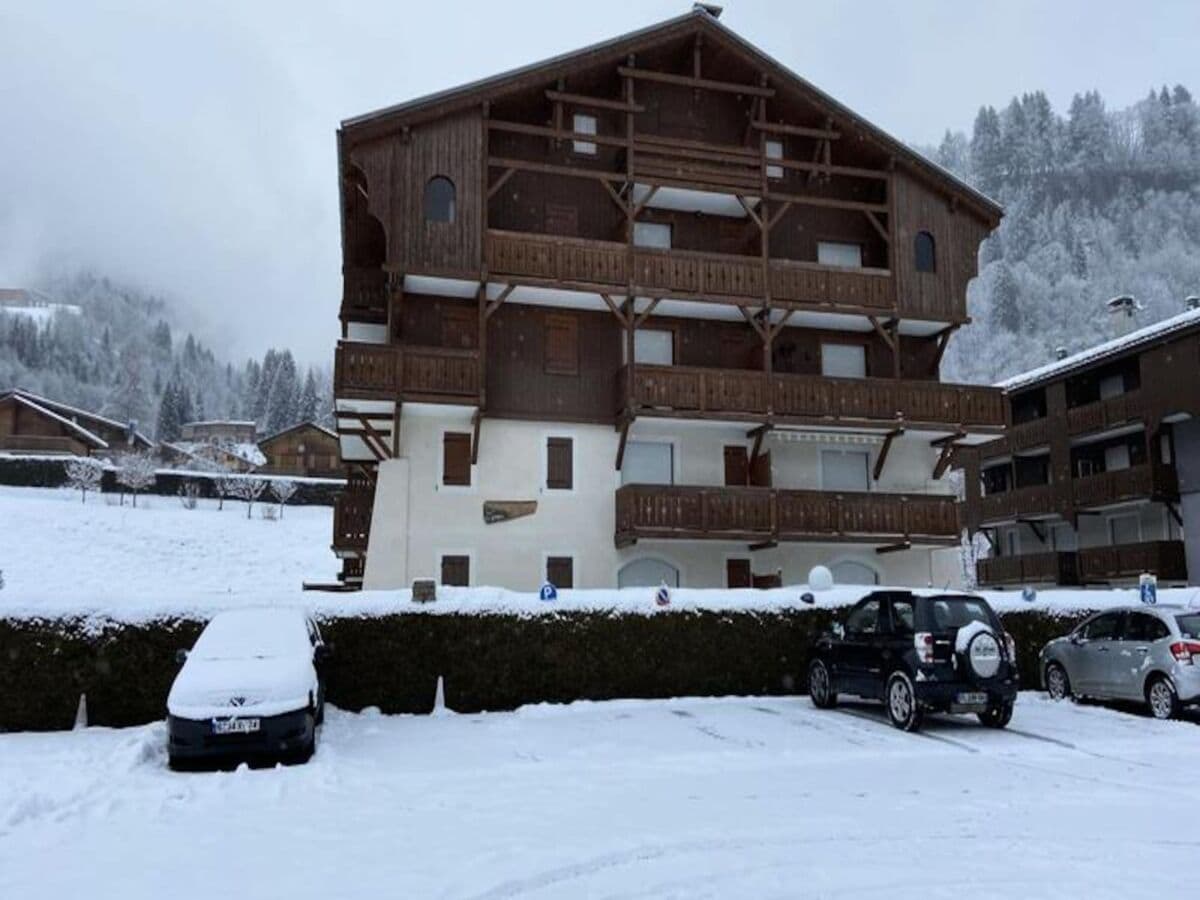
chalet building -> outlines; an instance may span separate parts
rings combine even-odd
[[[333,543],[346,579],[375,589],[407,585],[415,577],[531,590],[547,579],[564,588],[636,585],[743,586],[802,581],[814,563],[829,564],[842,581],[925,584],[947,578],[935,565],[934,549],[959,542],[958,512],[945,475],[953,448],[1001,435],[1008,415],[1000,390],[939,382],[939,363],[953,331],[967,323],[966,286],[976,273],[978,245],[1000,220],[1000,208],[767,56],[716,21],[719,10],[699,6],[688,14],[557,58],[345,121],[338,134],[344,286],[335,376],[336,423],[349,484],[336,509]]]
[[[260,440],[258,448],[267,461],[259,471],[265,474],[305,477],[327,477],[339,478],[344,476],[341,466],[339,442],[337,433],[313,422],[303,422]]]
[[[955,462],[965,473],[964,521],[971,533],[982,531],[991,547],[991,556],[977,563],[977,578],[983,585],[1133,583],[1142,572],[1155,573],[1162,582],[1194,582],[1200,574],[1200,353],[1200,308],[1183,313],[1000,383],[1013,422],[1005,438],[957,452]],[[1119,322],[1129,322],[1130,307],[1116,303],[1112,313]]]
[[[19,389],[0,394],[0,452],[47,455],[107,456],[131,452],[144,452],[153,448],[153,442],[130,425]]]
[[[257,439],[257,425],[255,421],[221,420],[207,420],[184,423],[180,427],[180,440],[191,442],[207,441],[237,444],[254,444]]]

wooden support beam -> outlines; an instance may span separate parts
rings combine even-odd
[[[828,127],[820,128],[768,122],[764,120],[753,121],[753,127],[766,132],[804,137],[816,138],[827,141],[839,139],[842,135]]]
[[[482,408],[477,408],[474,413],[472,419],[471,464],[475,465],[478,461],[481,427],[483,412]]]
[[[659,189],[659,185],[652,185],[647,193],[637,205],[632,207],[629,214],[631,219],[636,219],[652,199]]]
[[[512,168],[506,168],[498,178],[487,188],[487,198],[491,199],[515,173],[516,170]]]
[[[930,440],[930,447],[940,447],[949,444],[954,444],[964,439],[967,435],[965,431],[960,428],[952,434]]]
[[[564,128],[560,123],[553,126],[538,125],[493,119],[488,122],[488,129],[495,131],[550,138],[556,141],[573,140],[608,146],[625,146],[626,142],[624,138],[608,135],[579,132]]]
[[[763,325],[759,321],[755,314],[752,314],[746,306],[739,306],[738,308],[748,323],[753,327],[765,344],[769,342],[769,336]]]
[[[841,209],[857,211],[869,211],[881,213],[889,212],[888,204],[843,200],[832,198],[771,192],[768,196],[769,200],[790,201],[797,204],[825,208]],[[770,162],[774,165],[775,161]]]
[[[768,343],[772,343],[785,326],[794,313],[795,309],[786,309],[779,321],[772,325],[768,325],[769,331],[769,339]]]
[[[392,458],[387,442],[379,431],[375,428],[366,414],[355,412],[339,412],[338,415],[358,420],[362,427],[360,436],[372,454],[380,461]],[[355,433],[348,430],[340,430],[345,434]]]
[[[633,321],[633,329],[635,330],[640,327],[651,314],[660,302],[662,298],[656,297],[651,299],[648,305],[642,312],[637,314]]]
[[[554,90],[546,90],[545,96],[552,101],[557,101],[587,108],[611,110],[626,112],[640,113],[645,111],[644,107],[632,102],[595,97]]]
[[[867,219],[881,238],[881,239],[890,244],[891,238],[888,231],[879,220],[875,212],[868,210],[863,210],[864,214]]]
[[[623,66],[618,68],[618,74],[624,77],[674,85],[756,97],[772,97],[776,94],[772,88],[728,82]]]
[[[1045,544],[1046,540],[1046,535],[1041,523],[1036,520],[1024,518],[1018,518],[1017,522],[1028,526],[1041,543]]]
[[[746,439],[758,439],[763,435],[770,431],[775,427],[773,423],[764,423],[746,432]]]
[[[898,543],[876,547],[877,554],[884,554],[904,551],[912,548],[912,542],[909,540],[905,540]]]
[[[631,414],[627,416],[623,416],[621,421],[618,425],[620,432],[619,440],[615,464],[615,468],[618,472],[622,469],[624,456],[627,443],[629,428],[633,419]]]
[[[753,466],[760,454],[763,441],[770,426],[753,429],[754,441],[751,450],[749,463],[752,471]]]
[[[487,322],[496,311],[513,292],[517,284],[510,284],[506,285],[495,299],[487,301],[484,313],[484,321]]]
[[[1171,517],[1182,530],[1184,522],[1179,509],[1176,503],[1167,500],[1165,503]]]
[[[954,441],[948,441],[941,446],[941,450],[937,461],[932,472],[932,476],[934,480],[939,480],[945,473],[950,464],[951,458],[957,446]]]
[[[617,319],[622,328],[626,329],[630,328],[630,323],[625,313],[617,305],[610,295],[606,293],[600,293],[599,295],[606,304]]]
[[[959,326],[957,324],[951,325],[936,334],[937,348],[934,360],[934,368],[938,367],[948,346],[949,339]]]
[[[896,343],[892,334],[885,324],[881,323],[877,317],[873,316],[866,316],[874,330],[890,349],[895,353],[896,347]]]
[[[783,168],[807,172],[810,177],[815,175],[832,176],[840,176],[865,179],[886,183],[889,179],[889,175],[886,171],[853,166],[837,165],[818,161],[824,157],[824,149],[829,143],[825,140],[821,140],[815,145],[811,160],[785,159],[772,159],[769,164]]]
[[[768,540],[757,543],[750,544],[748,548],[750,552],[772,549],[778,546],[778,541],[774,540]]]
[[[787,201],[780,205],[771,215],[767,223],[767,228],[768,232],[773,229],[778,222],[791,207],[793,202]]]
[[[739,194],[734,196],[754,223],[759,227],[760,231],[766,229],[766,225],[761,217],[753,209],[743,195]]]
[[[626,182],[626,174],[576,167],[532,162],[524,160],[500,157],[489,157],[488,165],[503,168],[511,168],[543,174],[551,174],[605,181]]]
[[[903,435],[905,431],[903,427],[897,427],[886,434],[879,455],[873,468],[872,476],[874,481],[879,481],[891,448],[893,441],[898,437]]]
[[[402,403],[398,401],[395,405],[393,420],[392,439],[391,454],[393,458],[400,456],[400,445],[399,447],[402,406]]]
[[[613,201],[628,219],[632,217],[632,211],[630,207],[617,189],[616,190],[608,180],[600,182]]]

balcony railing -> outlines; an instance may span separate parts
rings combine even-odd
[[[1017,556],[997,557],[979,560],[976,565],[977,580],[982,585],[1023,585],[1045,583],[1068,585],[1079,584],[1078,562],[1077,554],[1072,552],[1055,552],[1051,551]]]
[[[479,351],[447,348],[343,342],[338,345],[335,360],[335,395],[345,398],[385,399],[453,403],[476,403],[479,395]]]
[[[574,282],[619,287],[628,285],[631,265],[634,286],[645,291],[683,296],[757,298],[766,295],[762,261],[757,257],[673,249],[628,248],[625,243],[496,230],[488,231],[487,258],[489,273],[541,280]],[[886,311],[896,307],[896,283],[889,270],[840,268],[808,262],[771,259],[768,269],[772,300],[786,305],[859,308]]]
[[[366,552],[374,499],[374,491],[354,490],[345,490],[335,497],[332,547],[336,553],[361,553]]]
[[[997,389],[922,381],[901,381],[886,379],[848,379],[786,374],[768,374],[762,371],[665,366],[637,365],[630,399],[636,408],[683,413],[741,416],[773,414],[778,417],[835,422],[895,424],[899,418],[913,425],[952,426],[1000,430],[1005,422],[1004,398]],[[623,383],[629,384],[630,368],[622,370]]]
[[[1154,493],[1154,467],[1146,464],[1074,478],[1072,485],[1075,504],[1080,507],[1091,507],[1100,506],[1149,497]]]
[[[1152,541],[1147,542],[1083,549],[1078,552],[1080,575],[1083,581],[1090,582],[1134,578],[1144,572],[1155,574],[1160,580],[1183,581],[1187,579],[1186,555],[1183,541]]]
[[[1069,433],[1076,434],[1103,430],[1125,424],[1141,418],[1144,414],[1143,397],[1140,389],[1066,410]]]
[[[1055,508],[1055,498],[1053,485],[1035,485],[983,496],[978,501],[981,522],[1001,521],[1022,516],[1042,515],[1053,512]]]
[[[707,487],[627,484],[616,491],[616,541],[619,546],[641,539],[714,539],[764,541],[829,541],[953,543],[958,539],[958,517],[952,497],[854,492],[830,492],[749,487]]]

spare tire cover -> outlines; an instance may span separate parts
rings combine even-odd
[[[981,631],[972,638],[969,642],[966,655],[971,670],[977,677],[986,679],[994,677],[999,670],[1001,659],[1001,653],[998,641],[991,632]]]

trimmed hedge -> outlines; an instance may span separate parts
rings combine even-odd
[[[399,614],[366,618],[333,618],[322,621],[324,636],[337,647],[329,671],[328,700],[336,706],[354,710],[373,705],[388,713],[426,713],[431,710],[438,675],[444,676],[447,706],[461,712],[511,709],[527,703],[698,695],[775,695],[803,693],[810,643],[832,621],[830,610],[786,609],[768,613],[688,611],[630,615],[562,611],[527,618],[498,614],[460,615]],[[175,650],[192,646],[204,623],[176,619],[139,625],[110,624],[88,628],[79,620],[0,621],[0,730],[46,730],[68,728],[73,723],[80,694],[86,693],[91,724],[123,727],[160,719],[165,715],[165,699],[176,672]],[[1028,689],[1038,687],[1037,657],[1045,642],[1068,631],[1082,616],[1023,611],[1001,617],[1017,642],[1022,682]]]

